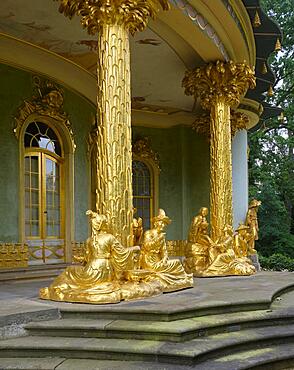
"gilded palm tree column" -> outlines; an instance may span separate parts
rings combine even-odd
[[[107,0],[95,1],[73,0],[59,0],[60,4],[59,11],[70,18],[76,15],[81,16],[81,23],[90,35],[98,35],[97,79],[98,77],[97,110],[98,129],[96,142],[97,148],[97,212],[108,216],[112,230],[110,231],[125,245],[130,245],[132,241],[132,168],[131,133],[131,98],[129,33],[133,34],[138,31],[144,30],[150,17],[154,18],[161,8],[165,10],[169,9],[168,0]]]
[[[105,25],[101,28],[98,38],[98,62],[97,66],[98,86],[97,105],[98,111],[97,150],[97,173],[96,206],[97,212],[108,216],[112,230],[110,231],[125,245],[130,245],[131,231],[130,227],[132,220],[132,161],[131,138],[131,106],[130,83],[130,60],[128,32],[122,25]]]
[[[232,160],[230,108],[238,105],[241,97],[245,94],[248,88],[255,88],[255,79],[254,74],[250,67],[244,63],[235,63],[231,61],[227,63],[219,61],[191,71],[187,71],[183,81],[186,95],[194,95],[196,99],[199,97],[203,108],[210,111],[210,193],[211,237],[215,241],[222,237],[226,226],[232,226]]]

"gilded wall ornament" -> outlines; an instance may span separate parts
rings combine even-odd
[[[39,77],[35,76],[34,79],[35,94],[30,99],[24,100],[23,104],[19,108],[15,120],[16,124],[13,130],[17,139],[19,139],[20,132],[22,127],[31,114],[38,114],[38,115],[52,118],[57,121],[61,124],[65,126],[68,131],[72,143],[73,149],[75,149],[74,136],[71,124],[66,113],[64,112],[63,108],[63,104],[64,100],[62,90],[55,84],[48,80],[43,81]]]
[[[140,138],[135,141],[132,147],[133,154],[135,154],[138,159],[149,159],[149,160],[153,161],[157,168],[160,169],[159,159],[159,155],[151,148],[151,142],[150,138],[146,137],[142,138]]]
[[[102,0],[98,1],[92,0],[87,1],[81,0],[54,0],[56,1],[60,1],[59,11],[71,19],[75,15],[81,16],[81,23],[84,28],[86,28],[89,34],[94,35],[98,33],[100,27],[107,24],[112,25],[123,25],[132,34],[138,31],[142,31],[146,28],[149,17],[154,18],[161,8],[164,10],[169,10],[169,2],[166,0],[140,0],[136,1],[126,0]]]

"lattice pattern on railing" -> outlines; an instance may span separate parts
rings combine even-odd
[[[26,244],[16,243],[0,243],[0,268],[8,268],[23,267],[27,267],[28,265],[28,247]]]
[[[75,262],[82,263],[85,261],[86,247],[86,242],[73,242],[71,243],[72,247],[72,262]]]
[[[167,248],[169,257],[184,257],[188,243],[187,240],[170,240],[168,241],[167,242]],[[83,263],[86,249],[86,243],[84,242],[72,242],[72,261],[74,262]]]
[[[188,241],[186,240],[168,240],[167,243],[167,248],[169,257],[184,257],[188,243]]]

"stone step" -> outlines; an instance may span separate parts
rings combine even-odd
[[[183,319],[213,315],[251,311],[266,310],[270,308],[270,302],[261,299],[250,302],[238,303],[237,304],[231,303],[216,302],[210,303],[201,302],[191,308],[166,306],[165,310],[161,306],[160,308],[152,307],[145,302],[132,302],[132,305],[122,305],[129,302],[124,302],[119,305],[108,305],[107,307],[98,305],[62,303],[55,305],[58,307],[63,318],[70,318],[80,320],[81,318],[96,319],[105,319],[114,320],[118,318],[118,317],[125,320],[143,321],[173,321]],[[138,304],[143,303],[142,306]]]
[[[0,341],[0,357],[44,357],[81,358],[107,360],[148,361],[164,363],[171,363],[185,365],[194,365],[204,360],[218,356],[224,356],[242,350],[248,350],[274,345],[286,343],[290,344],[294,342],[294,325],[288,325],[277,327],[267,327],[251,329],[235,332],[217,334],[206,337],[202,337],[181,343],[164,342],[147,340],[96,338],[54,337],[30,336],[23,338],[12,339]]]
[[[249,328],[254,328],[264,326],[285,325],[294,324],[294,308],[291,310],[257,311],[238,313],[231,313],[219,315],[213,315],[188,319],[177,320],[168,322],[124,320],[116,319],[117,320],[102,319],[98,320],[94,319],[64,319],[41,322],[34,322],[30,323],[25,326],[30,335],[45,336],[49,336],[91,338],[112,338],[152,340],[178,342],[190,340],[195,338],[223,332],[231,332]]]
[[[44,358],[1,358],[0,369],[12,370],[71,370],[75,369],[82,370],[158,370],[243,370],[251,369],[258,370],[278,370],[287,369],[289,370],[294,368],[294,343],[287,344],[285,343],[277,346],[266,346],[262,348],[241,351],[236,354],[226,356],[202,362],[193,366],[174,364],[169,364],[155,363],[143,361],[121,361],[105,360],[52,358],[48,357]]]
[[[249,369],[260,370],[290,370],[294,368],[294,343],[281,343],[277,345],[268,345],[257,348],[241,351],[231,354],[227,354],[224,356],[204,361],[196,367],[196,369],[203,370],[245,370]],[[87,370],[92,370],[91,367]]]
[[[0,270],[0,282],[19,280],[45,279],[55,277],[59,275],[64,269],[71,264],[59,263],[61,264],[38,265],[26,267],[26,268],[1,269]]]
[[[59,365],[60,365],[67,359],[63,358],[48,357],[44,358],[1,358],[0,366],[0,370],[52,370],[59,369]],[[81,368],[74,368],[77,369],[83,369]]]

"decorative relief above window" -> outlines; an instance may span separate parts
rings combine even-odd
[[[67,116],[63,109],[63,104],[64,100],[62,90],[58,86],[47,80],[43,81],[38,76],[33,77],[35,92],[31,99],[24,100],[23,104],[18,110],[15,120],[16,124],[13,131],[18,140],[23,126],[30,116],[36,114],[38,115],[52,118],[66,128],[70,136],[73,149],[75,149],[74,137],[72,128]]]

